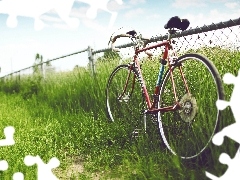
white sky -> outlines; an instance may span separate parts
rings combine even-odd
[[[0,0],[0,31],[1,35],[0,46],[0,64],[2,71],[0,76],[10,73],[32,65],[34,62],[36,53],[42,54],[44,61],[79,51],[85,49],[90,45],[96,50],[106,48],[111,34],[118,28],[123,27],[127,30],[133,28],[144,35],[148,37],[167,33],[163,27],[169,18],[177,15],[182,18],[189,18],[191,27],[201,26],[205,24],[217,23],[221,21],[226,21],[230,19],[235,19],[240,17],[240,4],[239,0],[122,0],[123,4],[119,4],[120,0],[31,0],[15,0]],[[59,70],[71,70],[75,65],[86,66],[88,62],[87,52],[80,55],[76,55],[56,61],[52,63]],[[112,21],[113,26],[108,29],[111,17],[109,12],[102,10],[98,10],[96,18],[91,19],[89,15],[93,15],[94,11],[89,12],[87,17],[87,10],[95,7],[90,3],[94,3],[96,6],[105,5],[108,9],[117,13],[116,19]],[[79,20],[78,26],[70,27],[70,21],[59,18],[59,12],[70,17],[74,17]],[[39,17],[44,22],[45,26],[40,30],[34,29],[34,20],[33,16]],[[16,27],[10,27],[15,22],[7,17],[12,17],[17,14],[17,23]],[[38,12],[40,6],[43,8],[43,12]],[[59,8],[58,15],[54,9]],[[131,41],[120,41],[127,44]],[[37,8],[33,7],[37,4]],[[55,1],[60,3],[56,4]]]

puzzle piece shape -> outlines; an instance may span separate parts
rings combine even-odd
[[[240,123],[234,123],[224,128],[223,130],[218,133],[212,138],[212,142],[216,145],[218,146],[222,145],[222,144],[224,140],[224,136],[227,136],[233,140],[239,143],[240,145]]]
[[[240,97],[238,93],[240,92],[240,71],[239,69],[238,76],[236,77],[229,73],[225,74],[223,78],[224,83],[229,84],[234,84],[234,88],[229,102],[223,100],[219,100],[216,102],[216,106],[217,106],[219,110],[223,110],[228,106],[232,107],[231,108],[236,122],[226,127],[214,136],[212,140],[214,144],[218,145],[218,146],[222,145],[222,144],[224,140],[224,136],[226,136],[232,139],[240,144],[240,134],[239,136],[240,130],[240,113],[238,103],[240,99]],[[206,176],[212,179],[213,180],[226,180],[231,179],[235,180],[239,179],[240,175],[240,148],[239,148],[234,158],[232,160],[227,153],[223,153],[220,155],[219,160],[222,164],[226,164],[228,165],[228,169],[221,177],[217,177],[207,172],[206,171]]]
[[[219,110],[223,110],[224,109],[228,106],[231,106],[232,111],[234,115],[235,121],[240,123],[240,113],[238,103],[240,99],[239,93],[240,91],[240,69],[238,72],[238,76],[236,77],[233,75],[229,73],[226,73],[223,77],[223,79],[224,83],[229,84],[234,84],[234,88],[232,94],[232,95],[229,102],[222,100],[217,100],[216,104]]]
[[[7,146],[14,145],[15,143],[13,136],[15,131],[14,127],[10,126],[6,127],[4,129],[4,134],[6,138],[7,139],[4,139],[0,140],[0,146]]]
[[[1,160],[0,163],[0,171],[6,171],[8,169],[8,165],[7,161],[3,160]]]
[[[107,6],[109,1],[111,0],[97,0],[99,1],[93,0],[77,0],[79,1],[90,5],[91,6],[86,13],[86,16],[91,19],[95,19],[97,15],[97,11],[100,9],[105,11],[111,14],[110,22],[109,23],[108,28],[112,27],[115,21],[117,16],[117,12],[110,11]],[[116,0],[116,1],[119,5],[123,4],[123,1],[121,0]]]
[[[226,164],[228,165],[228,169],[221,177],[217,177],[213,175],[210,173],[206,172],[206,176],[211,179],[214,180],[230,180],[228,179],[235,180],[239,180],[240,176],[240,148],[239,148],[234,158],[232,159],[230,158],[228,154],[224,153],[221,154],[219,158],[219,160],[222,164]]]
[[[0,142],[0,146],[10,146],[15,144],[15,142],[13,138],[13,137],[15,131],[14,127],[10,126],[6,127],[4,129],[4,134],[6,139],[1,139]],[[8,169],[8,165],[7,161],[3,160],[0,160],[0,171],[6,171]]]
[[[18,23],[17,16],[21,16],[34,18],[34,26],[35,30],[41,30],[45,26],[44,22],[40,18],[40,16],[54,9],[59,16],[69,27],[73,28],[77,28],[79,25],[79,19],[69,17],[73,4],[75,0],[0,0],[0,13],[7,14],[9,15],[7,22],[7,26],[12,28],[16,27]],[[110,11],[107,7],[109,0],[78,0],[78,1],[89,4],[90,7],[86,14],[88,18],[92,19],[96,18],[98,9],[101,9],[110,13],[111,17],[109,24],[111,28],[117,16],[117,12]],[[119,5],[123,4],[122,0],[116,0]]]
[[[13,28],[17,26],[17,16],[21,16],[34,18],[35,22],[34,21],[34,26],[36,30],[40,30],[44,27],[44,23],[43,22],[40,18],[41,15],[50,11],[51,10],[55,10],[61,19],[71,27],[78,27],[80,21],[76,18],[70,18],[69,15],[71,11],[74,0],[3,0],[1,1],[0,2],[0,13],[6,14],[10,15],[9,16],[7,20],[7,24],[8,26]]]
[[[60,165],[60,161],[55,157],[50,159],[48,163],[46,165],[39,156],[33,156],[29,155],[24,158],[24,162],[27,166],[31,166],[35,164],[37,164],[38,168],[37,172],[38,176],[38,180],[44,180],[49,179],[54,180],[58,180],[58,178],[52,173],[52,169],[58,167]]]
[[[232,107],[231,108],[236,122],[226,127],[221,131],[214,136],[213,139],[213,143],[219,146],[223,143],[224,137],[225,136],[227,136],[240,144],[240,136],[238,135],[240,128],[240,112],[238,103],[240,100],[240,94],[239,96],[240,88],[240,71],[239,69],[238,76],[236,77],[229,73],[225,74],[223,78],[224,83],[229,84],[234,84],[234,88],[229,102],[222,100],[218,100],[216,103],[217,106],[219,110],[223,110],[224,109],[228,106]]]
[[[14,172],[13,179],[14,180],[24,180],[24,175],[20,172],[16,172],[15,174]]]

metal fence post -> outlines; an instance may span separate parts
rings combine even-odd
[[[44,63],[41,63],[40,67],[41,65],[41,75],[44,79],[44,77],[43,64]]]
[[[93,56],[92,49],[89,45],[87,51],[88,49],[88,53],[89,65],[92,72],[92,75],[96,74],[95,73],[95,67],[94,60]]]
[[[20,83],[20,71],[18,71],[18,80]]]
[[[46,79],[46,64],[42,63],[42,75],[43,79]]]

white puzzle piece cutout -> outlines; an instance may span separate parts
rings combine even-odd
[[[45,179],[54,180],[58,180],[58,178],[53,174],[52,169],[56,168],[60,165],[60,161],[55,157],[51,158],[47,164],[45,164],[39,156],[33,156],[29,155],[24,158],[24,163],[28,166],[34,166],[32,165],[37,164],[38,168],[37,167],[37,172],[38,180],[47,180]]]
[[[14,180],[24,180],[24,175],[20,172],[16,172],[15,174],[14,172],[13,179]]]
[[[226,127],[215,135],[214,136],[212,140],[215,145],[219,146],[223,144],[224,138],[226,136],[239,143],[240,145],[240,109],[238,104],[240,101],[240,71],[239,69],[238,76],[236,77],[229,73],[225,74],[223,78],[224,83],[229,84],[234,84],[234,88],[229,102],[222,100],[217,100],[216,104],[219,110],[223,110],[224,109],[228,106],[230,106],[233,113],[236,122]],[[240,178],[240,148],[239,148],[234,158],[232,160],[227,153],[223,153],[220,155],[219,160],[222,164],[226,164],[228,165],[228,169],[227,170],[221,177],[217,177],[207,172],[206,171],[206,176],[212,179],[213,180],[239,180]]]
[[[7,161],[3,160],[0,160],[0,171],[6,171],[8,169],[8,165]]]
[[[109,1],[111,0],[97,0],[99,1],[93,0],[77,0],[79,1],[90,5],[91,6],[86,13],[86,16],[91,19],[95,19],[97,15],[97,11],[100,9],[101,10],[103,10],[111,14],[110,22],[109,23],[108,28],[111,28],[113,25],[115,21],[117,16],[117,12],[110,11],[107,6]],[[122,5],[123,3],[123,1],[121,0],[116,0],[119,5]]]
[[[60,161],[55,157],[50,159],[50,161],[46,164],[43,162],[39,156],[33,156],[29,155],[24,158],[24,162],[27,166],[31,166],[35,164],[37,164],[37,169],[38,167],[37,174],[38,180],[47,180],[45,179],[54,180],[58,180],[58,178],[52,173],[52,169],[57,167],[60,165]],[[10,126],[4,128],[4,134],[6,138],[1,140],[0,141],[0,146],[10,146],[15,144],[14,138],[13,138],[15,130],[14,127]],[[6,171],[8,168],[8,164],[6,160],[0,160],[0,171]],[[24,176],[23,173],[19,172],[17,172],[13,174],[13,180],[24,180]]]
[[[70,17],[71,10],[75,0],[0,0],[0,14],[8,14],[7,23],[6,21],[7,26],[11,28],[15,28],[18,23],[17,18],[18,16],[29,17],[34,19],[34,26],[35,30],[40,30],[44,28],[45,24],[40,18],[40,16],[50,11],[54,10],[61,19],[71,28],[77,28],[79,25],[79,18]],[[109,23],[109,27],[111,27],[115,21],[117,16],[117,12],[110,11],[107,7],[109,0],[77,0],[90,5],[90,7],[86,14],[87,18],[96,19],[98,9],[103,10],[111,14],[111,18]],[[123,4],[122,0],[116,0],[119,5]]]
[[[14,127],[10,126],[6,127],[5,126],[4,131],[5,139],[1,139],[0,142],[0,147],[3,146],[10,146],[15,144],[15,142],[13,136],[15,131]],[[6,171],[8,169],[8,165],[7,161],[4,160],[0,160],[0,171]]]
[[[213,180],[239,180],[240,178],[240,150],[239,148],[234,158],[232,160],[229,155],[225,153],[222,153],[219,158],[220,163],[228,165],[228,169],[227,170],[221,177],[217,177],[213,175],[210,173],[206,172],[206,176],[212,179]]]
[[[0,142],[0,146],[10,146],[15,144],[14,138],[13,138],[15,131],[14,127],[10,126],[6,127],[5,126],[4,131],[5,139],[1,139]]]
[[[79,24],[78,19],[74,18],[70,18],[69,15],[70,11],[71,11],[74,0],[4,0],[0,1],[0,13],[6,14],[10,15],[9,16],[7,20],[7,26],[12,28],[16,27],[18,23],[17,20],[17,16],[20,16],[34,18],[35,22],[34,21],[34,26],[36,30],[40,30],[44,27],[44,23],[43,22],[40,18],[40,16],[52,10],[55,10],[61,19],[71,27],[77,27]]]

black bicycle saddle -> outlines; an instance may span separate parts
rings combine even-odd
[[[188,19],[181,19],[177,16],[173,16],[175,17],[171,17],[168,21],[166,25],[164,27],[165,29],[176,28],[183,31],[187,29],[189,27],[190,23]]]
[[[127,34],[128,34],[132,36],[133,37],[135,37],[137,34],[138,33],[134,30],[132,30],[126,33]]]

